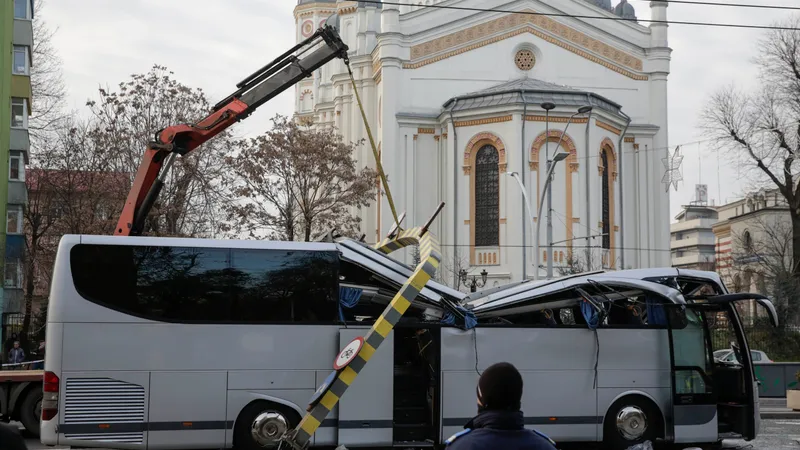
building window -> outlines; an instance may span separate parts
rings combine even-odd
[[[5,274],[5,279],[4,286],[7,288],[17,288],[21,287],[22,283],[21,276],[21,265],[19,260],[14,260],[12,261],[6,261],[4,269]]]
[[[20,206],[13,206],[9,205],[9,208],[7,212],[7,233],[12,234],[17,234],[22,233],[22,210]]]
[[[11,127],[16,128],[20,128],[27,129],[27,106],[24,98],[20,98],[12,97],[11,102]]]
[[[753,242],[752,237],[749,231],[745,231],[744,235],[743,240],[744,251],[749,254],[754,252]]]
[[[30,20],[30,15],[29,7],[30,3],[29,0],[14,0],[14,19],[25,19]]]
[[[601,157],[603,169],[602,174],[602,249],[610,249],[611,218],[610,217],[610,202],[609,181],[610,169],[607,151],[603,150],[601,153]]]
[[[29,75],[28,66],[28,47],[15,45],[13,48],[13,56],[12,73],[18,75]]]
[[[476,154],[475,171],[475,246],[499,246],[499,153],[494,146],[487,144],[480,148]]]
[[[24,173],[25,175],[23,157],[20,155],[11,155],[9,163],[9,180],[14,181],[24,181]]]

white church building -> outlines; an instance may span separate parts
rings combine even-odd
[[[535,266],[535,232],[540,219],[539,276],[544,279],[549,261],[556,275],[571,260],[608,270],[670,265],[669,196],[662,181],[667,153],[667,81],[670,59],[666,23],[639,24],[633,6],[624,0],[613,8],[609,0],[459,0],[393,1],[395,5],[333,0],[300,0],[295,10],[298,42],[304,39],[333,14],[339,15],[342,38],[349,47],[351,65],[398,213],[406,212],[405,227],[422,225],[442,200],[447,204],[431,228],[441,242],[447,268],[465,264],[471,276],[488,271],[488,287],[533,277]],[[310,120],[318,127],[335,127],[347,142],[368,138],[344,63],[336,59],[296,86],[296,118]],[[384,193],[372,205],[359,211],[368,243],[384,237],[394,222]],[[555,165],[551,187],[552,257],[547,253],[547,201],[539,218],[536,211],[545,186],[548,156],[552,159],[557,150],[570,154]],[[360,146],[355,156],[362,166],[376,167],[369,143]],[[649,9],[654,21],[667,20],[667,2],[650,2]],[[430,5],[452,6],[463,9],[434,8]],[[530,202],[528,208],[519,179]],[[588,105],[590,112],[577,112]]]

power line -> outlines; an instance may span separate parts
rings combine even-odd
[[[498,9],[492,8],[492,9],[469,7],[445,5],[409,5],[404,3],[378,0],[362,0],[362,3],[397,6],[413,6],[420,9],[429,8],[481,12],[499,12],[511,14],[516,14],[540,16],[557,17],[619,21],[624,21],[637,23],[642,22],[675,25],[686,25],[719,27],[772,30],[777,30],[800,31],[800,29],[792,27],[761,25],[735,24],[685,21],[640,19],[634,19],[619,17],[592,16],[561,13],[547,13],[528,11],[519,11]]]
[[[766,9],[793,10],[800,10],[800,7],[776,5],[762,5],[752,4],[730,3],[698,1],[684,0],[640,0],[638,1],[647,2],[674,3],[679,4],[702,5],[714,6],[735,7]]]

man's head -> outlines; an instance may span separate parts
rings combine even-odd
[[[479,410],[504,410],[517,411],[521,409],[521,401],[523,389],[523,381],[521,376],[517,369],[510,363],[500,362],[489,367],[484,371],[479,380],[477,389]]]
[[[20,344],[20,342],[19,341],[15,341],[13,345],[14,345],[14,348],[19,348]]]

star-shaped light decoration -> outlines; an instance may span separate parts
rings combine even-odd
[[[680,146],[678,146],[670,156],[668,149],[667,151],[667,157],[662,158],[666,171],[661,182],[665,184],[666,191],[669,191],[670,185],[673,185],[677,192],[678,182],[683,179],[682,174],[680,170],[683,158],[684,158],[680,153]]]

